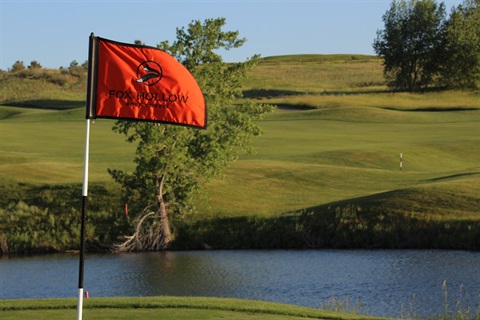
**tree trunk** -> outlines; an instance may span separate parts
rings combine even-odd
[[[157,200],[159,219],[158,233],[161,241],[157,250],[162,249],[166,249],[170,245],[171,241],[171,233],[168,214],[167,211],[166,204],[163,197],[163,187],[165,180],[165,174],[156,177],[157,191]]]
[[[163,197],[163,187],[165,180],[165,174],[161,175],[156,175],[156,182],[157,190],[156,199],[157,205],[155,211],[151,211],[149,207],[145,208],[142,213],[136,216],[134,221],[135,225],[135,231],[133,235],[124,237],[124,242],[113,245],[113,250],[116,252],[141,251],[158,251],[167,249],[170,246],[172,239],[168,214],[166,204]]]
[[[135,231],[133,235],[124,237],[123,242],[113,245],[113,251],[116,252],[149,251],[158,251],[167,249],[171,243],[172,239],[169,220],[165,202],[163,201],[163,197],[157,197],[158,201],[158,205],[155,211],[150,211],[149,208],[145,208],[144,211],[135,218]]]
[[[160,222],[159,223],[159,235],[161,239],[162,239],[161,244],[159,249],[167,249],[170,244],[172,239],[170,227],[169,218],[167,213],[166,206],[164,201],[159,202],[159,212],[158,210]]]

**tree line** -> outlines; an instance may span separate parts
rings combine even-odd
[[[43,68],[41,64],[37,61],[33,59],[27,67],[23,61],[17,60],[7,72],[0,70],[0,79],[10,78],[10,77],[31,79],[38,80],[43,80],[50,83],[61,86],[74,82],[85,82],[88,68],[88,61],[87,61],[80,65],[75,59],[70,63],[68,67],[61,67],[58,69],[53,69]]]
[[[17,60],[8,71],[8,72],[13,73],[21,72],[27,70],[35,70],[42,69],[42,66],[38,61],[34,60],[29,63],[31,64],[27,66],[26,67],[24,62],[19,60]],[[74,73],[81,71],[87,71],[88,67],[88,61],[83,62],[85,63],[80,64],[75,60],[73,60],[70,64],[68,68],[60,67],[59,70],[63,70],[67,69],[69,72]]]
[[[389,9],[383,16],[384,30],[378,30],[373,43],[373,48],[376,54],[384,59],[384,77],[388,86],[396,90],[416,91],[431,88],[464,89],[480,89],[480,15],[479,0],[466,0],[461,4],[452,8],[448,16],[444,2],[438,3],[434,0],[393,0]],[[21,61],[16,61],[8,71],[21,74],[43,68],[37,61],[32,61],[28,67]],[[81,64],[74,60],[68,68],[59,68],[62,72],[82,77],[86,72],[88,61]],[[135,44],[143,44],[138,39]]]
[[[438,88],[461,89],[478,89],[480,85],[480,17],[479,0],[465,0],[462,4],[452,8],[451,13],[447,16],[444,2],[438,3],[433,0],[394,0],[383,17],[384,29],[377,31],[377,36],[373,43],[374,52],[384,59],[384,75],[387,85],[391,88],[399,90],[416,91],[434,87]]]

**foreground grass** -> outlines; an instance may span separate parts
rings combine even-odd
[[[166,319],[173,320],[206,319],[266,320],[328,319],[381,319],[372,317],[339,313],[276,303],[234,299],[191,297],[150,297],[132,298],[102,298],[84,299],[83,319]],[[38,300],[0,300],[0,319],[71,319],[75,318],[77,305],[76,299],[42,299]]]

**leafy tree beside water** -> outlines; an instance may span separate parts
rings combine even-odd
[[[237,159],[240,151],[251,151],[251,139],[261,134],[261,130],[255,122],[272,109],[272,106],[257,104],[250,102],[241,103],[233,102],[242,95],[241,89],[242,81],[258,59],[256,55],[246,62],[228,64],[223,62],[221,56],[214,51],[221,49],[228,50],[242,46],[246,40],[238,37],[238,31],[223,31],[225,18],[205,20],[203,24],[199,21],[192,21],[187,28],[177,29],[177,40],[171,44],[166,41],[159,44],[159,48],[171,53],[178,60],[193,74],[204,93],[208,109],[208,129],[202,130],[168,125],[139,122],[117,121],[112,129],[126,136],[128,142],[138,142],[135,159],[136,167],[133,173],[117,170],[108,170],[113,178],[122,185],[124,201],[128,203],[129,211],[136,215],[132,227],[132,235],[125,238],[123,243],[116,245],[117,251],[136,251],[159,250],[167,248],[173,239],[169,215],[174,214],[184,216],[194,210],[194,200],[201,192],[202,186],[215,176],[221,174],[228,164]]]

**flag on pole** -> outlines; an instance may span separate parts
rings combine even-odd
[[[206,106],[203,94],[192,74],[179,62],[168,53],[157,48],[140,45],[127,44],[93,36],[93,49],[92,58],[95,62],[92,66],[93,76],[91,80],[91,103],[87,107],[87,119],[106,118],[146,121],[151,121],[204,128],[206,128]]]
[[[200,88],[191,73],[180,63],[167,53],[157,48],[140,45],[127,44],[97,37],[92,32],[90,36],[89,49],[89,61],[87,91],[85,155],[82,194],[82,206],[79,266],[77,320],[82,320],[83,314],[84,279],[84,263],[88,183],[90,120],[98,118],[106,118],[157,122],[201,128],[206,128],[207,124],[205,100]],[[128,216],[128,207],[126,203],[125,211]]]

